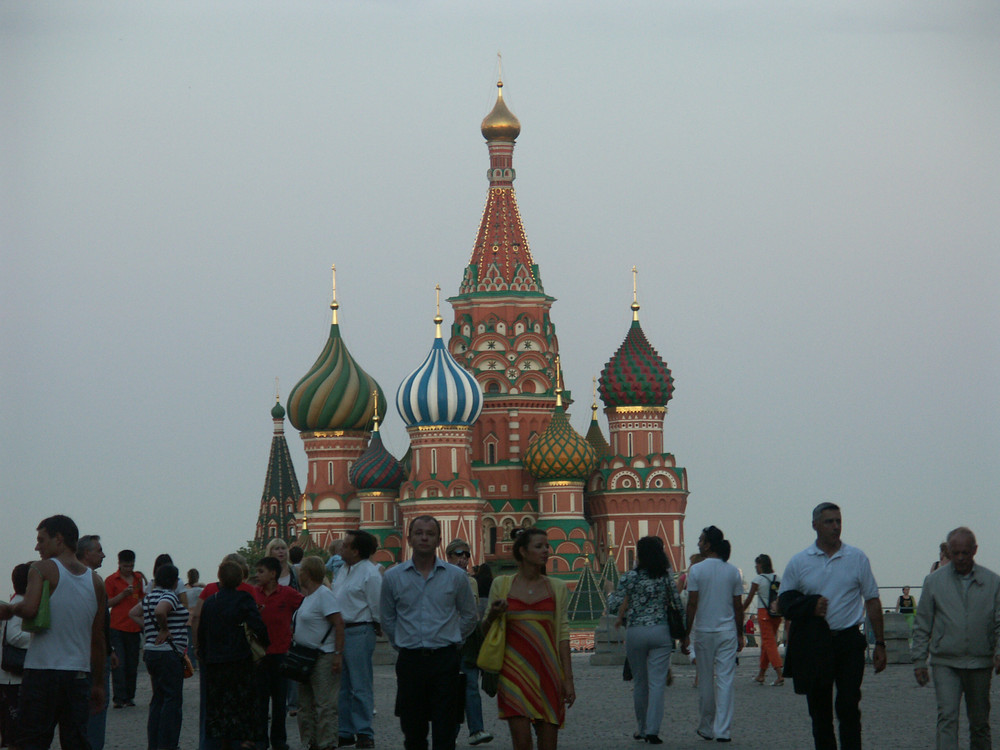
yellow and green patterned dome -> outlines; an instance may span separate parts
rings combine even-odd
[[[561,402],[557,402],[553,416],[547,428],[529,447],[524,456],[524,465],[537,481],[585,481],[597,465],[597,455],[592,445],[575,431],[570,424]]]

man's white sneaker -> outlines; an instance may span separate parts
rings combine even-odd
[[[481,730],[469,736],[469,741],[470,745],[477,745],[491,742],[494,738],[492,734],[484,730]]]

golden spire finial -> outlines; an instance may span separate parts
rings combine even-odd
[[[563,405],[562,400],[562,395],[563,390],[561,384],[561,376],[560,357],[556,356],[555,360],[556,376],[555,388],[556,400],[556,407],[560,407]]]
[[[440,284],[435,284],[436,296],[436,314],[434,320],[436,327],[436,338],[440,339],[442,336],[441,325],[443,321],[440,312]]]
[[[373,389],[372,394],[374,404],[374,408],[373,423],[374,421],[373,432],[377,433],[379,429],[378,396],[378,391]]]
[[[633,312],[633,321],[638,322],[638,312],[640,307],[637,301],[637,269],[634,264],[632,268],[633,286],[633,301],[631,305],[631,308]]]
[[[276,402],[280,403],[280,398],[279,379],[277,376],[275,379],[276,398]]]
[[[503,85],[502,78],[502,56],[500,51],[498,49],[497,56],[498,80],[497,85],[498,89],[502,89]]]
[[[302,505],[303,511],[302,532],[304,533],[308,533],[308,524],[306,499],[306,495],[304,492],[302,495]]]
[[[339,308],[339,304],[336,298],[336,271],[335,264],[331,264],[332,282],[332,301],[329,308],[332,310],[332,324],[337,325],[338,323],[338,316],[337,312]]]
[[[592,379],[593,383],[593,394],[592,411],[593,413],[592,418],[596,418],[596,414],[598,410],[597,399],[597,378],[595,375]]]

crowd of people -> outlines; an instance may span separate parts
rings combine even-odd
[[[453,750],[465,722],[471,746],[493,741],[483,722],[482,691],[495,698],[514,750],[556,750],[560,729],[576,699],[567,610],[570,593],[564,581],[546,574],[551,546],[544,529],[523,528],[512,543],[514,573],[494,577],[488,565],[471,566],[471,546],[462,538],[448,542],[441,560],[441,525],[433,516],[417,516],[406,529],[411,558],[387,569],[372,562],[378,539],[363,530],[347,530],[327,561],[275,538],[253,564],[234,552],[221,560],[215,582],[203,585],[194,569],[184,579],[168,554],[155,559],[151,580],[135,569],[136,553],[121,549],[116,570],[104,580],[97,573],[105,556],[98,535],[80,536],[75,522],[62,515],[45,518],[37,527],[38,562],[15,566],[11,602],[0,604],[4,666],[0,674],[0,744],[19,750],[43,750],[58,736],[65,750],[102,750],[108,711],[134,708],[139,660],[143,660],[153,690],[146,718],[147,750],[177,750],[184,715],[183,680],[197,673],[199,685],[199,750],[287,750],[286,715],[296,716],[302,749],[375,748],[373,666],[376,641],[383,633],[397,654],[395,707],[406,750]],[[762,637],[757,683],[783,686],[786,676],[806,699],[816,749],[849,750],[863,746],[860,704],[869,635],[875,674],[887,667],[882,604],[867,555],[842,541],[842,512],[834,503],[821,503],[811,513],[815,541],[791,559],[779,577],[768,554],[758,554],[748,592],[731,558],[731,543],[715,525],[703,529],[687,571],[672,570],[662,539],[650,536],[637,540],[635,563],[608,598],[608,610],[624,628],[628,669],[633,683],[635,740],[659,745],[675,642],[695,663],[699,703],[697,736],[725,744],[735,737],[733,684],[751,613]],[[950,532],[917,602],[906,587],[895,608],[912,623],[912,655],[917,685],[933,683],[938,705],[936,748],[958,748],[959,705],[965,698],[972,750],[991,748],[989,686],[1000,665],[1000,576],[975,563],[977,544],[972,530],[961,526]],[[784,661],[778,647],[780,631],[787,644]],[[399,738],[381,739],[383,746],[398,746]]]

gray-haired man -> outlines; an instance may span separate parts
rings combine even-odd
[[[975,535],[967,527],[959,527],[948,533],[947,542],[952,564],[940,568],[925,579],[917,612],[916,627],[913,634],[913,654],[916,681],[922,686],[929,682],[928,657],[931,664],[938,707],[936,745],[939,750],[958,748],[959,705],[964,693],[970,728],[971,750],[986,750],[991,747],[989,692],[992,674],[1000,672],[1000,576],[974,562],[977,547]]]

